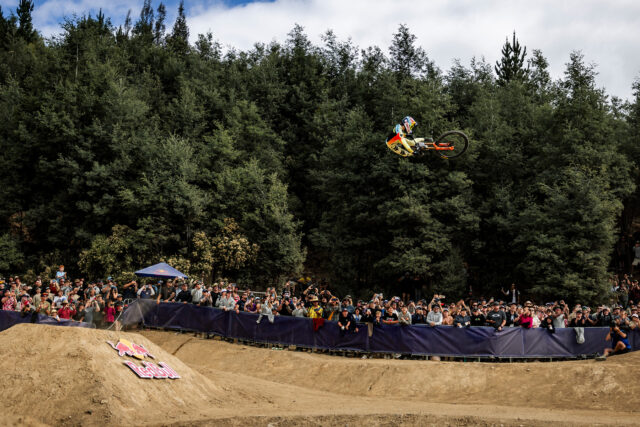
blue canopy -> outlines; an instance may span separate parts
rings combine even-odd
[[[187,276],[169,265],[165,263],[159,263],[152,266],[139,270],[135,272],[136,275],[142,277],[149,277],[172,278],[187,278]]]

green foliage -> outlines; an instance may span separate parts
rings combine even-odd
[[[606,272],[619,223],[621,213],[637,210],[640,156],[640,84],[629,104],[609,97],[595,85],[596,70],[577,52],[571,53],[563,80],[552,81],[546,57],[535,48],[529,58],[515,36],[507,40],[496,68],[479,57],[440,72],[405,25],[398,27],[387,54],[378,46],[361,48],[327,30],[319,47],[313,44],[300,25],[293,28],[284,43],[256,44],[250,51],[223,50],[212,34],[199,35],[191,47],[183,2],[170,32],[166,34],[166,8],[146,0],[135,24],[130,17],[117,30],[103,14],[66,20],[59,36],[44,42],[30,23],[33,2],[22,0],[15,14],[0,13],[0,169],[0,272],[42,271],[60,261],[90,277],[127,276],[139,268],[164,259],[191,276],[208,280],[222,274],[253,284],[273,284],[303,269],[332,277],[332,285],[357,294],[380,287],[395,294],[396,279],[408,272],[431,290],[461,296],[469,291],[491,294],[515,280],[526,294],[539,298],[563,297],[591,303],[607,292]],[[417,118],[419,137],[462,128],[471,138],[471,147],[462,159],[449,162],[435,157],[402,160],[384,148],[385,137],[405,114]]]
[[[19,26],[17,30],[17,35],[27,42],[33,42],[37,36],[37,33],[34,29],[32,21],[32,15],[34,4],[32,0],[20,0],[20,1],[16,9],[16,14],[18,18]]]
[[[190,49],[188,41],[189,35],[189,31],[187,26],[184,5],[184,0],[181,0],[179,5],[178,16],[175,21],[171,35],[168,37],[167,42],[168,47],[176,54],[182,56],[186,55]]]
[[[0,273],[11,274],[15,271],[23,271],[20,269],[24,268],[24,256],[19,246],[19,241],[12,237],[7,233],[0,235]]]
[[[507,38],[502,49],[502,56],[500,60],[496,62],[495,69],[498,84],[502,85],[510,82],[514,80],[523,81],[527,78],[529,70],[524,67],[526,52],[526,47],[522,48],[517,39],[514,31],[511,43]]]
[[[148,236],[141,230],[133,230],[123,225],[115,225],[110,236],[97,235],[91,243],[90,248],[82,251],[78,264],[82,271],[88,274],[88,278],[97,279],[107,274],[117,279],[128,277],[141,266],[148,264],[152,258]]]
[[[238,225],[233,218],[224,218],[224,225],[219,234],[210,240],[211,261],[216,274],[221,275],[226,277],[230,274],[236,275],[243,269],[249,267],[255,263],[260,247],[256,244],[251,244],[244,235],[240,234]]]

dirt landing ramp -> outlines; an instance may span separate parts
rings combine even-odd
[[[0,333],[1,366],[0,389],[5,391],[5,398],[0,401],[1,413],[28,415],[29,419],[20,422],[14,417],[9,421],[18,426],[35,422],[57,425],[137,425],[145,423],[169,423],[190,418],[203,417],[208,407],[220,405],[220,389],[209,380],[142,336],[134,334],[77,328],[64,328],[30,324],[20,324]],[[181,379],[141,379],[122,362],[129,360],[141,366],[141,361],[127,356],[121,357],[106,341],[118,342],[120,338],[142,345],[157,358],[144,360],[157,363],[165,362],[180,375]]]

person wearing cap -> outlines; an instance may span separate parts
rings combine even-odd
[[[553,324],[555,329],[559,329],[564,328],[566,327],[565,320],[565,315],[562,308],[563,307],[557,306],[554,307],[553,320]]]
[[[305,317],[308,315],[308,311],[303,301],[302,300],[295,302],[295,308],[292,312],[292,316],[295,317]]]
[[[84,322],[85,314],[85,308],[84,304],[80,303],[73,318],[73,320],[80,322]]]
[[[191,291],[192,298],[191,302],[194,304],[199,304],[203,296],[203,290],[201,285],[199,282],[195,282],[195,284],[192,290]]]
[[[445,305],[442,309],[442,325],[445,326],[449,326],[453,325],[453,317],[451,314],[450,308]]]
[[[343,306],[340,315],[338,316],[338,320],[337,324],[340,329],[341,336],[344,336],[347,332],[352,330],[357,332],[357,328],[354,327],[356,323],[354,318],[352,314],[348,312],[347,306]]]
[[[493,326],[496,331],[502,331],[503,328],[506,322],[506,316],[504,312],[500,309],[500,305],[498,301],[493,302],[492,310],[488,312],[486,318],[486,322],[490,325],[488,326]]]
[[[608,307],[604,306],[598,317],[598,326],[602,327],[606,327],[610,326],[613,320],[613,316],[612,316]]]
[[[638,314],[636,313],[635,313],[631,315],[629,321],[629,328],[631,329],[635,329],[639,327],[640,325],[640,318]]]
[[[431,310],[427,315],[426,323],[433,327],[443,324],[442,323],[442,321],[443,317],[441,312],[440,311],[440,305],[436,303],[435,303],[431,305]]]
[[[320,306],[318,298],[316,295],[311,295],[308,300],[311,305],[308,310],[308,316],[313,319],[316,319],[323,318],[323,308]]]
[[[139,289],[138,288],[137,294],[138,298],[143,299],[151,299],[156,293],[154,289],[151,285],[151,284],[147,283]]]
[[[575,311],[575,317],[570,321],[569,326],[570,327],[574,328],[578,327],[582,327],[583,328],[588,326],[588,324],[583,312],[580,308],[579,310]]]
[[[479,305],[475,304],[472,310],[472,312],[470,318],[470,325],[475,327],[476,326],[486,326],[486,318]]]
[[[459,328],[466,327],[470,327],[471,325],[471,318],[468,314],[467,309],[465,306],[460,307],[460,311],[455,317],[453,324],[454,326]]]
[[[628,339],[628,335],[626,331],[621,327],[620,318],[616,318],[618,319],[613,320],[610,326],[610,330],[605,339],[607,341],[612,340],[611,348],[604,349],[603,357],[615,354],[623,354],[630,351],[631,347]]]
[[[324,312],[326,320],[336,320],[339,315],[341,311],[341,304],[338,298],[332,295],[329,300],[328,304]]]
[[[71,319],[76,313],[76,312],[75,308],[70,307],[69,303],[67,301],[63,301],[61,309],[58,309],[58,314],[60,318],[65,319]]]
[[[125,299],[135,299],[137,296],[138,289],[138,285],[137,281],[133,280],[122,286],[123,290],[123,294]],[[88,290],[91,287],[87,287]]]
[[[233,310],[235,306],[235,302],[228,289],[224,288],[220,292],[220,296],[216,303],[216,307],[221,309],[225,311],[229,310]]]
[[[509,304],[509,309],[505,313],[506,318],[505,327],[513,327],[517,326],[516,323],[519,317],[517,311],[517,303],[513,302]]]
[[[422,306],[417,306],[415,309],[415,314],[412,315],[412,321],[411,319],[412,324],[426,324],[426,318],[424,315],[424,311]]]

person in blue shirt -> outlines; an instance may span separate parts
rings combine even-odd
[[[628,338],[627,329],[621,326],[621,319],[618,317],[613,320],[611,324],[609,333],[605,339],[612,341],[611,348],[605,348],[603,356],[604,357],[615,354],[622,354],[630,351],[631,347]]]
[[[59,269],[56,273],[56,280],[58,281],[61,279],[66,279],[66,273],[64,270],[64,265],[60,265],[59,268]]]

